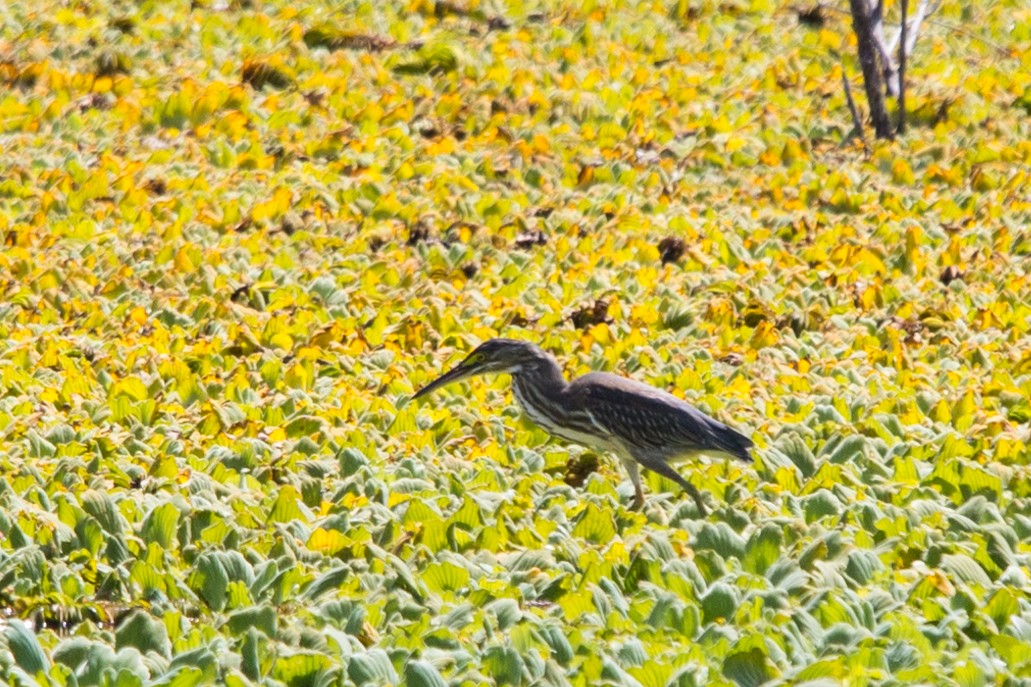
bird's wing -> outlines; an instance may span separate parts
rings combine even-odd
[[[673,456],[677,454],[708,450],[725,452],[745,460],[751,460],[747,450],[751,448],[751,441],[720,422],[710,417],[669,393],[634,380],[606,373],[591,373],[572,381],[568,391],[573,407],[587,409],[597,422],[612,434],[620,437],[629,446]]]

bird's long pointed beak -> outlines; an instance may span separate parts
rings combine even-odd
[[[414,394],[413,399],[417,399],[430,393],[442,387],[470,376],[475,372],[469,367],[464,361],[428,384]]]

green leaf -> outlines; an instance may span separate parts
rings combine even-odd
[[[156,680],[147,684],[156,687],[198,687],[212,682],[214,675],[207,674],[199,668],[191,666],[180,666],[170,671]],[[234,683],[233,676],[227,675],[220,681],[227,686],[235,684],[241,687],[246,687],[246,683],[241,682],[241,677],[237,675]]]
[[[317,416],[303,415],[293,419],[286,425],[285,430],[288,437],[295,439],[308,436],[316,433],[322,431],[325,422]]]
[[[145,518],[141,532],[143,539],[148,543],[155,543],[168,550],[173,544],[179,517],[179,511],[172,503],[165,503],[152,509]]]
[[[488,674],[492,676],[498,685],[520,685],[523,681],[523,662],[518,653],[511,646],[494,646],[488,648],[483,654],[483,662]]]
[[[83,509],[97,521],[106,533],[119,536],[123,534],[124,522],[115,504],[107,492],[90,490],[83,493],[80,498]]]
[[[177,652],[169,663],[169,673],[176,671],[182,671],[175,675],[175,680],[188,680],[192,682],[199,671],[202,681],[210,682],[214,680],[218,674],[219,668],[218,658],[208,646],[202,646],[193,649]]]
[[[360,687],[369,684],[374,685],[397,684],[399,678],[388,655],[382,649],[371,649],[366,652],[352,655],[348,660],[348,666],[347,670],[349,679]]]
[[[583,539],[595,544],[602,544],[610,542],[616,535],[616,529],[611,512],[604,512],[592,503],[584,509],[579,517],[573,530],[573,537]]]
[[[458,606],[446,614],[441,618],[440,625],[454,632],[459,631],[467,626],[473,621],[474,611],[474,605],[466,603]]]
[[[994,502],[1002,495],[1002,481],[998,475],[993,474],[982,468],[969,464],[964,464],[961,471],[960,486],[965,488],[966,495],[984,494]]]
[[[298,520],[306,521],[310,520],[307,509],[303,508],[303,501],[300,494],[294,486],[288,484],[281,487],[269,515],[269,521],[277,523],[286,523]]]
[[[427,662],[420,660],[411,660],[405,665],[404,672],[404,678],[406,687],[447,687],[447,684],[434,666]]]
[[[92,642],[84,637],[71,637],[61,641],[53,651],[53,658],[55,662],[70,668],[76,670],[85,662],[90,653]]]
[[[512,599],[504,598],[492,602],[485,607],[484,611],[495,618],[499,630],[504,631],[512,627],[522,619],[523,613],[516,601]]]
[[[704,523],[695,540],[694,546],[695,550],[712,550],[725,559],[732,557],[740,559],[744,557],[746,550],[746,543],[726,522],[719,522],[714,525],[709,523]]]
[[[851,435],[844,437],[829,453],[826,449],[820,453],[829,464],[843,464],[855,462],[863,457],[863,453],[867,443],[867,439],[862,435]]]
[[[957,666],[953,674],[953,678],[960,687],[985,687],[989,684],[988,677],[984,671],[975,662],[963,662]]]
[[[941,569],[953,575],[959,580],[968,584],[976,585],[986,589],[991,587],[991,580],[984,570],[975,560],[964,554],[947,554],[942,557]]]
[[[350,476],[355,474],[360,469],[368,465],[370,460],[360,451],[354,448],[346,448],[338,453],[338,459],[340,463],[340,469],[343,476]]]
[[[826,517],[838,517],[841,512],[841,505],[837,498],[829,491],[825,489],[819,489],[818,491],[804,499],[804,507],[806,522],[812,523]]]
[[[456,593],[465,589],[469,582],[470,576],[469,571],[465,568],[446,561],[441,563],[437,563],[429,566],[422,575],[423,582],[432,590],[439,592],[449,592]]]
[[[1002,525],[987,531],[985,546],[977,551],[977,560],[988,570],[995,568],[1002,570],[1018,565],[1018,561],[1010,544],[1005,535],[1013,536],[1013,532],[1008,526]]]
[[[780,527],[769,523],[753,533],[746,544],[744,557],[741,564],[745,570],[761,575],[780,557],[783,540],[783,535]]]
[[[778,671],[763,651],[756,647],[747,650],[731,654],[723,661],[723,675],[732,680],[740,687],[757,687],[777,677]]]
[[[857,585],[865,585],[869,583],[876,573],[884,569],[884,566],[880,559],[873,551],[866,549],[858,549],[849,554],[845,572]]]
[[[807,479],[812,477],[816,470],[816,460],[811,451],[801,437],[796,434],[791,434],[778,442],[774,447],[802,472],[803,477]]]
[[[1011,590],[1007,588],[1000,588],[993,593],[984,608],[984,612],[994,621],[996,628],[1000,631],[1006,628],[1012,616],[1020,615],[1020,598]]]
[[[998,634],[989,637],[988,642],[1003,660],[1010,670],[1015,672],[1024,670],[1031,666],[1031,644],[1003,634]]]
[[[838,684],[837,680],[843,679],[847,670],[845,656],[835,656],[837,657],[823,659],[810,664],[801,669],[795,676],[799,682],[809,685],[815,685],[822,684],[821,680],[830,679],[834,684]]]
[[[627,672],[639,682],[642,687],[667,687],[670,683],[670,679],[674,671],[674,667],[668,663],[653,661],[647,661],[642,664],[627,668]]]
[[[351,569],[345,565],[341,565],[330,569],[325,572],[307,587],[304,592],[304,597],[308,599],[317,599],[323,595],[337,589],[347,580],[353,577],[354,573]]]
[[[126,647],[135,647],[143,653],[153,652],[166,658],[170,657],[172,648],[166,628],[162,621],[141,610],[132,612],[124,619],[115,632],[116,647],[120,649]]]
[[[718,619],[730,619],[736,611],[738,606],[738,600],[735,588],[723,583],[716,583],[710,587],[706,594],[699,601],[704,614],[704,619],[707,623],[716,621]]]
[[[238,610],[230,614],[227,623],[230,630],[233,634],[242,635],[249,629],[254,628],[271,638],[277,637],[277,615],[275,610],[270,606],[265,605]]]
[[[197,591],[212,610],[218,611],[223,609],[227,598],[228,586],[230,579],[219,557],[212,554],[205,554],[199,559],[194,571],[190,578],[190,586]]]
[[[275,678],[283,682],[289,687],[321,687],[325,684],[324,677],[328,677],[332,664],[329,658],[323,654],[312,651],[300,651],[286,656],[280,655],[275,662],[272,673]]]
[[[8,649],[13,657],[16,665],[31,676],[39,677],[45,674],[49,669],[49,662],[33,631],[19,619],[12,619],[7,622],[6,629],[4,633]]]
[[[257,681],[262,677],[263,658],[267,652],[266,648],[269,643],[268,637],[264,635],[257,630],[252,628],[245,634],[240,649],[241,669],[248,678]]]

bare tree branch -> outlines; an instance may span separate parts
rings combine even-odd
[[[864,149],[868,150],[868,147],[862,122],[852,94],[850,84],[847,77],[843,61],[841,65],[842,73],[842,81],[848,106],[852,117],[854,128],[862,142]]]
[[[901,42],[904,47],[903,52],[907,57],[912,54],[923,20],[937,11],[941,4],[942,0],[936,0],[932,3],[927,0],[920,0],[913,17],[908,20],[902,19],[906,24],[905,31],[900,27],[888,43],[889,52],[894,53]]]

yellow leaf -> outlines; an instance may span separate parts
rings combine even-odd
[[[675,381],[675,388],[683,390],[693,390],[700,391],[704,390],[704,385],[700,377],[693,368],[687,367],[678,375]]]
[[[142,307],[138,306],[130,312],[129,317],[134,323],[141,326],[146,324],[148,318],[146,310]]]
[[[903,157],[897,157],[892,165],[892,178],[895,183],[905,185],[913,185],[915,182],[915,176],[909,163]]]
[[[734,377],[730,383],[725,388],[725,392],[737,398],[747,398],[751,393],[751,385],[744,376],[739,375]]]
[[[123,395],[137,401],[142,401],[148,397],[148,392],[146,387],[138,377],[132,376],[117,381],[113,386],[110,396],[114,398],[118,396]]]
[[[779,334],[773,323],[766,321],[762,321],[756,326],[750,343],[753,348],[759,349],[774,345],[779,341]]]
[[[91,388],[89,382],[83,375],[72,373],[66,376],[62,385],[61,392],[62,399],[66,402],[71,402],[76,395],[84,397],[88,396],[91,392]]]
[[[842,43],[842,37],[840,32],[838,31],[826,29],[822,29],[819,34],[819,40],[822,47],[832,50],[840,50]]]
[[[312,550],[322,552],[330,555],[334,555],[351,544],[351,540],[340,532],[336,530],[327,530],[321,527],[315,529],[310,536],[307,543],[307,547]]]
[[[184,246],[175,254],[174,264],[177,271],[181,273],[191,273],[197,269],[191,258],[190,253]]]
[[[747,140],[745,137],[734,134],[729,136],[725,144],[725,149],[727,153],[732,153],[742,149],[747,145]]]
[[[293,348],[294,342],[290,336],[284,332],[280,332],[273,335],[269,338],[269,344],[273,347],[279,348],[283,350],[290,350]]]
[[[286,187],[279,187],[273,194],[271,198],[254,206],[250,215],[254,221],[259,222],[277,219],[288,211],[292,203],[292,193]]]
[[[611,333],[608,323],[601,322],[590,327],[586,335],[593,339],[597,343],[604,345],[610,344],[612,340]]]
[[[654,324],[659,320],[659,316],[654,307],[642,304],[638,304],[631,307],[630,319],[634,324],[641,325],[650,326]]]
[[[731,325],[735,315],[732,303],[727,298],[719,297],[710,301],[706,309],[705,318],[721,328]]]
[[[808,157],[801,147],[798,142],[792,139],[786,141],[781,153],[781,160],[784,165],[790,166],[796,162],[804,160]]]
[[[444,155],[451,154],[455,152],[457,148],[455,144],[455,140],[450,136],[446,136],[430,144],[427,148],[426,153],[431,156]]]

